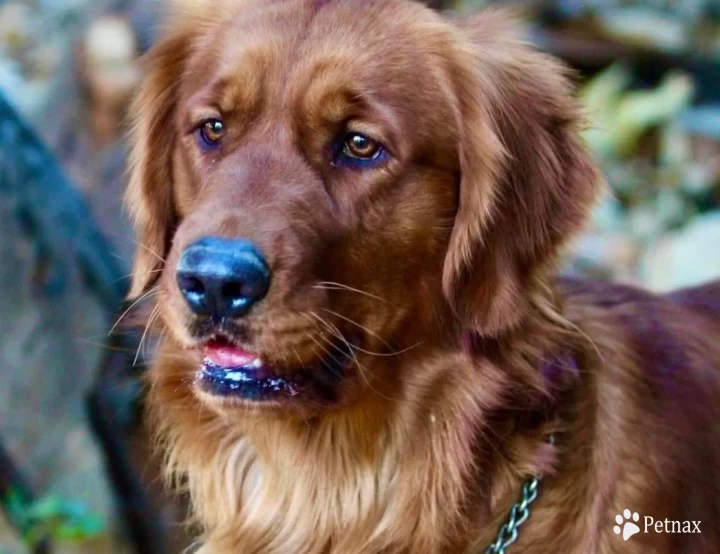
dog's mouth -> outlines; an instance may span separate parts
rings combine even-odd
[[[274,363],[265,361],[261,355],[242,348],[223,336],[218,336],[206,342],[202,348],[203,362],[196,374],[195,384],[204,392],[214,396],[260,402],[278,402],[296,399],[311,400],[316,402],[331,403],[338,399],[337,385],[349,366],[352,356],[349,345],[343,341],[333,346],[331,355],[303,367],[282,367]]]

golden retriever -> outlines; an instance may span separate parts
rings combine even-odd
[[[582,226],[604,182],[577,133],[583,124],[568,72],[560,63],[526,45],[507,14],[492,10],[454,21],[410,0],[197,0],[194,8],[179,10],[147,60],[147,75],[134,107],[136,125],[128,199],[139,233],[132,297],[151,296],[162,328],[161,346],[152,372],[149,402],[174,482],[189,487],[203,554],[578,553],[720,553],[720,284],[659,298],[634,288],[551,277],[560,249]]]

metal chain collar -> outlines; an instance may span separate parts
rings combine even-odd
[[[538,487],[541,479],[537,477],[532,477],[523,484],[521,499],[512,506],[507,522],[501,528],[494,543],[491,544],[485,552],[485,554],[506,554],[506,549],[518,539],[519,528],[530,516],[530,506],[536,499],[538,495]]]
[[[519,532],[519,528],[527,521],[530,516],[530,505],[537,499],[539,486],[542,476],[535,476],[530,478],[523,484],[521,497],[512,507],[508,518],[505,524],[501,527],[496,539],[486,550],[484,554],[506,554],[506,549],[518,540]],[[548,440],[549,444],[554,444],[554,435],[549,435]]]

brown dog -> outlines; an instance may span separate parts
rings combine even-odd
[[[517,512],[518,536],[507,553],[716,553],[720,547],[720,284],[660,298],[626,287],[550,279],[558,250],[581,226],[603,182],[576,133],[581,122],[564,67],[520,42],[507,16],[492,11],[455,23],[410,0],[218,0],[176,16],[148,60],[149,73],[135,107],[137,122],[129,203],[137,221],[139,240],[133,296],[154,295],[164,337],[152,377],[151,405],[168,455],[169,473],[187,482],[202,531],[203,553],[370,553],[482,553],[492,545],[524,487],[530,515]],[[541,478],[535,501],[533,475]],[[499,542],[512,542],[512,528]]]

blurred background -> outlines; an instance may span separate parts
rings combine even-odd
[[[115,323],[128,306],[122,305],[133,246],[132,233],[120,209],[127,150],[124,138],[126,107],[142,76],[138,60],[153,42],[160,2],[147,0],[0,0],[0,377],[0,554],[47,553],[175,553],[187,545],[188,532],[180,524],[185,512],[183,500],[164,496],[139,409],[146,349],[140,349],[141,335]],[[578,69],[579,95],[586,105],[590,125],[585,135],[612,187],[597,208],[587,232],[570,248],[564,263],[565,272],[644,285],[659,291],[720,277],[720,0],[440,0],[428,3],[439,9],[469,10],[492,4],[512,5],[528,22],[531,41]]]

